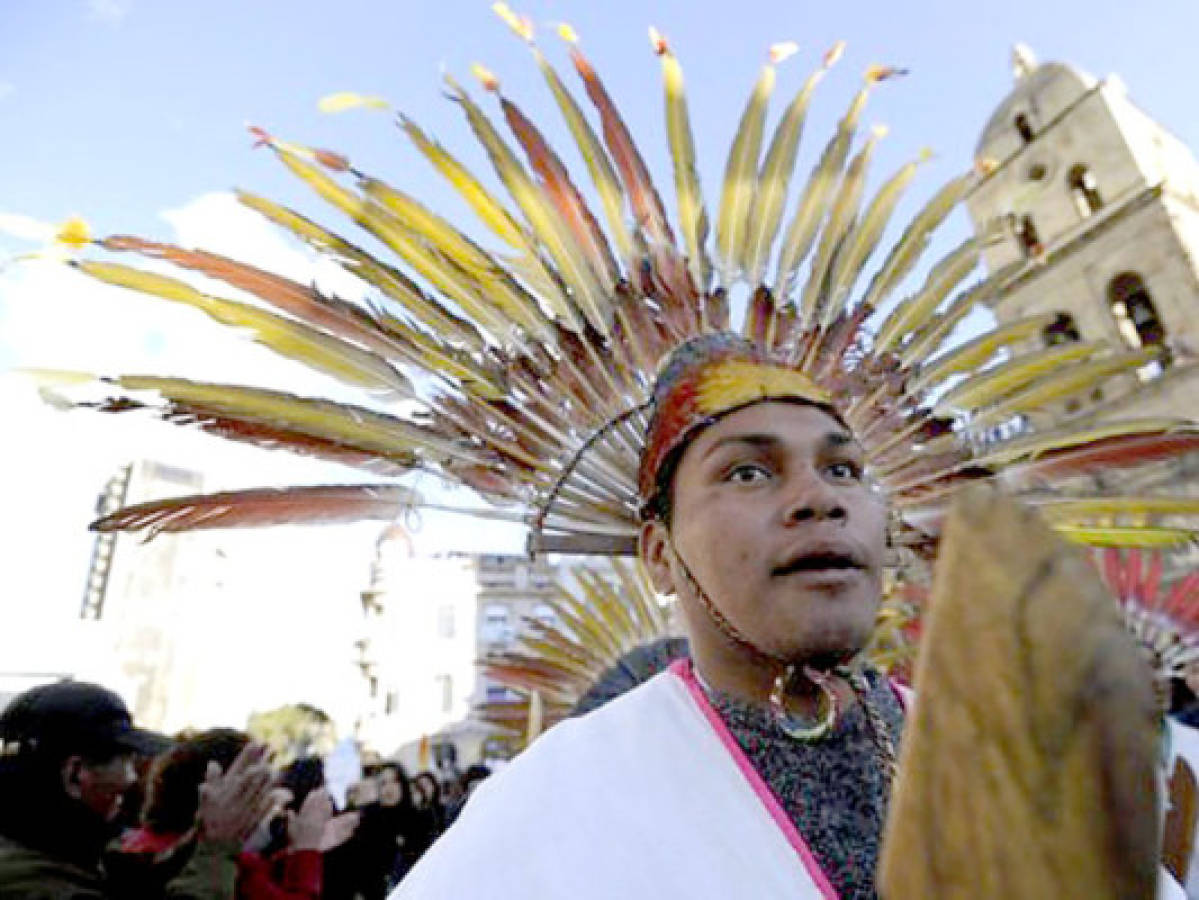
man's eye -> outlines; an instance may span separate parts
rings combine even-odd
[[[847,461],[832,463],[827,469],[830,476],[836,480],[841,481],[858,481],[862,479],[863,473],[862,467],[858,463]]]
[[[763,481],[769,478],[771,474],[768,469],[758,464],[741,464],[730,469],[726,476],[725,481],[745,484]]]

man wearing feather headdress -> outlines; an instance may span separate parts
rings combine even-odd
[[[404,885],[398,896],[427,897],[484,893],[488,896],[736,896],[750,885],[753,896],[873,897],[880,838],[903,712],[900,697],[885,678],[853,662],[871,637],[880,600],[886,526],[886,503],[866,478],[862,451],[821,388],[801,373],[773,363],[751,345],[727,333],[695,338],[675,351],[656,382],[651,422],[638,476],[644,517],[639,550],[659,591],[679,596],[693,656],[600,710],[550,731],[486,789]]]

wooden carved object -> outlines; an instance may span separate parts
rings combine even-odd
[[[895,900],[1085,897],[1133,900],[1155,897],[1159,843],[1159,824],[1156,780],[1157,716],[1149,670],[1093,565],[1076,549],[1066,545],[1031,511],[983,486],[964,491],[949,514],[915,683],[917,699],[905,733],[879,876],[880,896]]]

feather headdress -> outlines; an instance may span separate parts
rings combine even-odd
[[[968,313],[994,298],[1014,272],[1006,269],[970,281],[989,235],[971,237],[930,268],[922,285],[898,297],[937,229],[983,173],[965,171],[935,191],[885,252],[879,243],[926,154],[901,167],[868,196],[868,171],[881,128],[858,140],[861,116],[876,85],[902,71],[870,66],[806,181],[792,189],[810,99],[842,52],[835,46],[797,90],[768,140],[766,121],[778,64],[795,47],[776,46],[752,90],[729,148],[719,203],[710,221],[699,179],[681,65],[664,36],[650,35],[664,75],[666,128],[676,197],[673,216],[604,82],[566,28],[570,62],[594,111],[590,117],[539,48],[530,23],[499,3],[495,10],[529,47],[585,165],[592,191],[585,191],[543,131],[484,69],[475,70],[510,136],[459,82],[446,78],[448,91],[508,195],[496,196],[466,164],[401,114],[396,121],[404,135],[473,210],[495,251],[397,186],[356,168],[347,157],[253,132],[283,165],[389,252],[379,257],[323,225],[252,193],[239,193],[240,200],[371,286],[372,299],[358,304],[224,256],[124,235],[76,241],[209,277],[256,298],[253,304],[197,289],[186,281],[113,261],[73,262],[85,275],[193,307],[269,348],[364,391],[361,406],[241,386],[142,375],[103,379],[103,412],[143,410],[235,440],[331,460],[394,478],[421,469],[466,487],[530,528],[530,550],[614,555],[633,551],[640,499],[637,481],[657,367],[672,350],[697,335],[733,330],[828,401],[861,440],[872,476],[890,497],[896,550],[910,562],[933,555],[948,498],[964,483],[990,479],[1040,504],[1061,534],[1094,546],[1158,546],[1191,539],[1198,506],[1102,494],[1091,474],[1167,462],[1199,449],[1199,428],[1179,418],[1109,420],[1106,411],[1138,388],[1132,373],[1154,358],[1154,350],[1121,351],[1098,341],[1042,346],[1046,315],[1006,323],[957,346],[951,334]],[[94,523],[101,530],[346,520],[418,500],[376,483],[284,496],[252,491],[134,506]],[[378,99],[337,95],[327,108],[382,104]],[[730,370],[723,389],[738,390],[738,373]]]
[[[1106,582],[1119,603],[1126,624],[1145,652],[1156,678],[1159,697],[1168,705],[1172,680],[1185,678],[1189,668],[1199,661],[1199,571],[1192,570],[1172,577],[1166,577],[1166,561],[1161,553],[1109,548],[1097,553],[1097,561]]]

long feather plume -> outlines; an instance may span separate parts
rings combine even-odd
[[[685,92],[682,68],[663,36],[651,27],[650,41],[661,62],[665,96],[667,135],[673,161],[679,221],[688,258],[688,266],[693,283],[702,291],[706,290],[710,280],[710,262],[707,256],[706,243],[709,227],[705,205],[696,165],[696,156]]]
[[[369,520],[392,521],[406,509],[419,504],[419,496],[408,488],[393,484],[265,488],[173,498],[134,505],[97,520],[89,526],[96,531],[117,531],[148,530],[148,539],[159,534],[217,528],[253,527],[288,524],[330,524]]]
[[[771,249],[778,234],[794,169],[810,101],[815,88],[844,52],[844,41],[838,43],[825,54],[821,67],[811,74],[789,105],[775,131],[758,179],[753,208],[749,217],[746,270],[748,281],[755,286],[762,283],[768,265]]]
[[[794,52],[794,45],[787,44],[771,49],[770,60],[762,69],[743,111],[726,163],[717,222],[716,242],[720,257],[722,283],[727,287],[738,277],[744,265],[748,240],[749,215],[753,206],[767,106],[776,81],[775,63]]]

